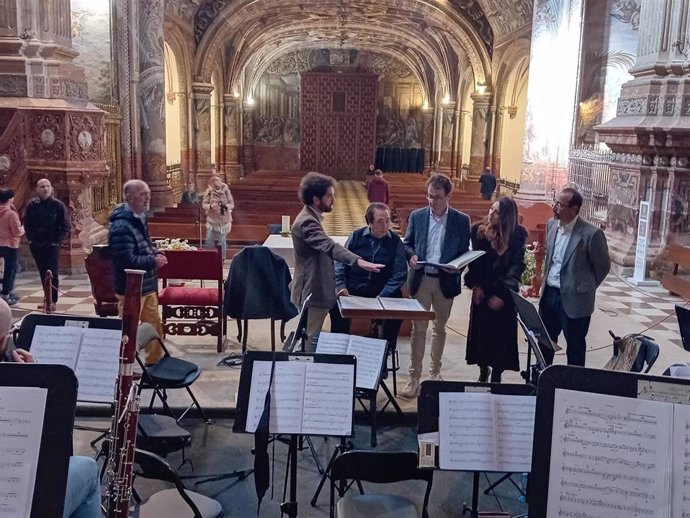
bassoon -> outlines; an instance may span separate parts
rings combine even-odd
[[[116,389],[115,408],[111,429],[107,473],[107,495],[108,501],[107,518],[128,518],[130,499],[132,492],[132,477],[139,407],[139,398],[133,370],[136,352],[136,341],[141,305],[142,282],[144,271],[127,269],[125,294],[122,318],[122,334],[120,348],[119,369]]]

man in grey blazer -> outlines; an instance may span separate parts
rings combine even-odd
[[[432,174],[427,181],[427,197],[429,206],[413,211],[410,216],[404,241],[405,251],[411,268],[408,275],[408,285],[410,293],[427,309],[433,308],[435,315],[432,328],[431,343],[430,378],[438,380],[442,379],[440,373],[446,338],[445,326],[451,311],[453,300],[461,291],[461,271],[453,269],[445,269],[420,262],[439,264],[447,263],[468,251],[470,238],[470,220],[467,215],[452,208],[448,205],[453,185],[447,176],[440,174]],[[426,343],[427,319],[412,322],[411,350],[409,374],[411,378],[400,393],[406,397],[416,397],[418,393]]]
[[[580,193],[574,188],[564,188],[557,196],[553,209],[554,217],[547,222],[545,274],[539,306],[539,312],[552,341],[556,344],[559,334],[563,331],[567,346],[567,364],[585,366],[586,337],[594,307],[596,290],[603,281],[610,270],[610,261],[606,238],[602,230],[580,218],[579,213],[583,199]],[[553,363],[554,351],[542,349],[547,364]]]
[[[334,188],[336,183],[332,177],[311,171],[301,179],[299,190],[299,198],[305,206],[295,220],[291,229],[295,258],[295,275],[290,285],[291,301],[300,308],[304,300],[311,294],[308,304],[307,329],[307,350],[314,352],[313,337],[320,331],[328,311],[336,302],[336,289],[334,260],[375,273],[386,265],[368,262],[332,240],[326,234],[322,226],[323,213],[332,211],[335,200]]]

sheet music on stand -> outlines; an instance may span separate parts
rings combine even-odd
[[[690,380],[563,366],[551,366],[542,373],[539,384],[533,457],[534,468],[529,489],[529,516],[536,518],[559,516],[603,516],[612,517],[647,516],[651,518],[690,518]]]
[[[32,354],[43,364],[64,365],[73,369],[79,382],[78,400],[87,402],[112,403],[114,397],[115,383],[118,374],[121,331],[117,329],[102,329],[72,325],[58,326],[36,325],[30,346]]]
[[[523,384],[490,384],[459,382],[444,382],[426,381],[422,383],[418,406],[418,437],[420,449],[419,467],[431,467],[445,470],[513,472],[530,472],[535,403],[534,386]]]
[[[320,354],[329,354],[352,355],[357,358],[357,368],[355,386],[360,389],[371,390],[378,390],[386,354],[387,341],[386,340],[339,333],[322,332],[318,336],[318,340],[315,353]]]
[[[254,433],[262,413],[271,375],[271,368],[274,368],[271,396],[269,430],[270,434],[283,434],[341,436],[348,437],[353,435],[354,393],[356,374],[356,358],[350,355],[298,354],[263,352],[248,352],[242,367],[233,432]]]
[[[69,368],[59,365],[26,365],[11,363],[0,363],[0,435],[3,439],[0,448],[0,516],[43,518],[50,516],[62,516],[65,496],[69,459],[72,449],[72,428],[76,404],[77,382],[75,375]]]

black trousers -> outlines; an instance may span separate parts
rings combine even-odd
[[[2,280],[2,295],[8,295],[13,290],[17,268],[17,261],[18,249],[4,246],[0,246],[0,255],[4,260],[4,274]]]
[[[56,303],[58,299],[59,277],[59,255],[60,245],[53,245],[46,247],[40,247],[30,244],[30,250],[40,274],[41,286],[43,286],[46,271],[50,270],[53,276],[52,285],[52,302]]]
[[[568,365],[584,366],[586,353],[586,337],[590,324],[591,316],[573,319],[567,316],[562,306],[560,290],[556,288],[546,285],[539,304],[539,312],[552,342],[556,343],[561,330],[565,337],[567,348],[566,352]],[[553,364],[554,352],[540,346],[547,365]]]

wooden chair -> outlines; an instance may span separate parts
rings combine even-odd
[[[108,245],[97,245],[93,247],[92,252],[85,257],[85,268],[89,278],[96,314],[101,317],[112,316],[118,316],[117,300],[115,293],[110,250]]]
[[[162,308],[162,321],[164,334],[188,336],[217,336],[217,351],[221,353],[224,349],[227,323],[223,310],[223,259],[219,248],[215,250],[176,250],[164,252],[169,263],[158,270],[158,276],[162,281],[162,287],[158,294],[159,304]],[[211,287],[187,286],[169,286],[169,279],[186,279],[210,281]]]

